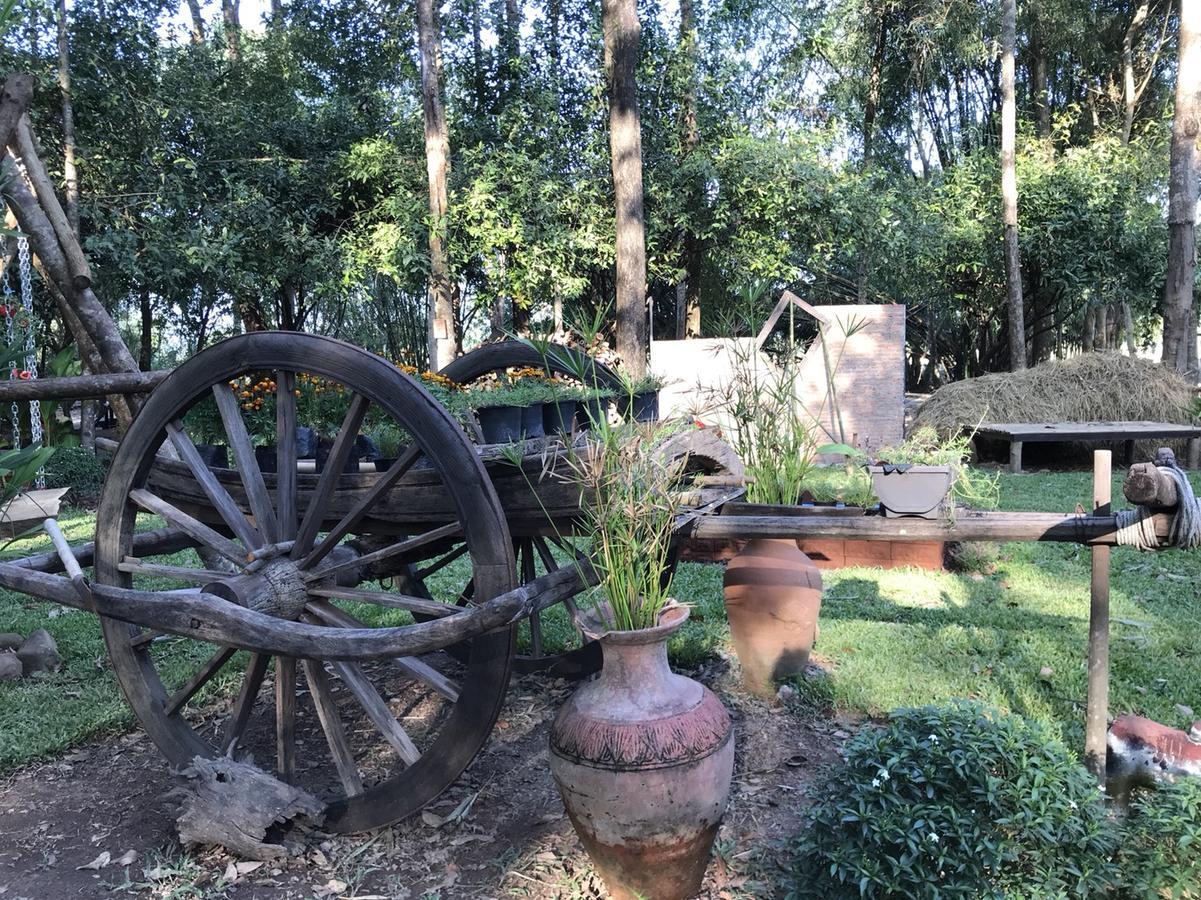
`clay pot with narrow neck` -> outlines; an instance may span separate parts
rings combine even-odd
[[[573,825],[612,896],[621,900],[686,900],[699,892],[713,842],[728,801],[734,759],[734,744],[729,715],[717,697],[700,683],[671,672],[667,659],[666,640],[688,619],[687,607],[673,606],[664,611],[657,627],[633,631],[605,631],[596,618],[585,624],[585,632],[601,644],[604,661],[599,677],[580,688],[559,712],[551,731],[551,771]]]
[[[725,604],[732,637],[742,670],[744,684],[748,690],[768,699],[776,694],[774,680],[803,673],[816,636],[823,584],[820,572],[793,540],[759,539],[750,542],[728,565],[723,579]]]

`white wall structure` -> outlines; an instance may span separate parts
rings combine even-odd
[[[801,364],[797,401],[818,418],[826,432],[822,440],[854,442],[867,452],[902,441],[905,364],[905,307],[901,305],[840,305],[815,308],[827,320],[822,328],[831,367],[835,370],[833,403],[827,387],[826,363],[820,336],[807,350]],[[738,359],[749,359],[766,373],[777,370],[768,356],[756,350],[756,338],[717,338],[654,342],[651,349],[651,370],[668,381],[659,398],[662,416],[690,416],[724,428],[723,417],[714,406],[713,397],[720,396],[733,381]]]

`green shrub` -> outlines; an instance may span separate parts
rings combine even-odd
[[[72,488],[67,498],[70,502],[81,503],[95,502],[99,495],[107,470],[106,465],[91,452],[81,447],[59,447],[48,461],[45,468],[47,487],[67,487]]]
[[[793,897],[1077,897],[1101,894],[1115,881],[1116,869],[1111,859],[1116,834],[1095,781],[1057,738],[1042,726],[968,702],[952,706],[896,710],[885,727],[863,731],[847,745],[845,762],[830,774],[811,811],[811,826],[798,842]]]
[[[1201,783],[1192,779],[1183,779],[1175,783],[1161,785],[1158,789],[1140,792],[1133,803],[1126,821],[1119,858],[1122,875],[1123,896],[1189,898],[1201,898]]]

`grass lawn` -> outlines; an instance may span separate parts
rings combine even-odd
[[[1089,552],[1075,545],[1008,543],[984,553],[980,572],[961,574],[859,568],[827,573],[817,657],[831,669],[829,679],[801,681],[802,694],[813,703],[876,714],[898,707],[969,696],[1055,725],[1074,748],[1082,744],[1088,602]],[[1141,554],[1123,547],[1113,553],[1112,602],[1112,713],[1138,712],[1179,727],[1188,724],[1175,708],[1180,703],[1201,711],[1201,598],[1201,555],[1194,553]],[[53,756],[93,735],[128,729],[134,722],[109,671],[98,623],[87,613],[48,616],[55,606],[0,590],[0,631],[27,632],[42,626],[54,633],[65,662],[63,672],[28,682],[0,684],[0,774],[39,757]],[[688,666],[720,652],[732,654],[721,601],[721,567],[684,563],[677,576],[674,595],[695,605],[692,620],[670,645],[676,663]],[[1090,473],[1001,475],[1002,507],[1068,513],[1091,496]],[[90,540],[94,524],[90,514],[71,510],[60,520],[70,541]],[[41,538],[10,544],[3,555],[17,557],[49,545]],[[456,589],[463,575],[448,568],[443,577],[446,590]],[[240,668],[229,666],[230,677],[211,689],[227,688]],[[1120,479],[1115,479],[1115,497],[1120,497]]]

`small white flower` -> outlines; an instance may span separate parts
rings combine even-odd
[[[880,778],[874,778],[872,782],[872,788],[879,788],[881,784]]]
[[[936,735],[932,734],[927,738],[931,744],[937,745],[941,744],[939,739]]]
[[[890,774],[887,769],[881,768],[878,772],[878,778],[883,781],[888,781],[890,777]]]
[[[939,837],[936,832],[930,831],[927,836],[927,839],[934,843],[939,843]]]

